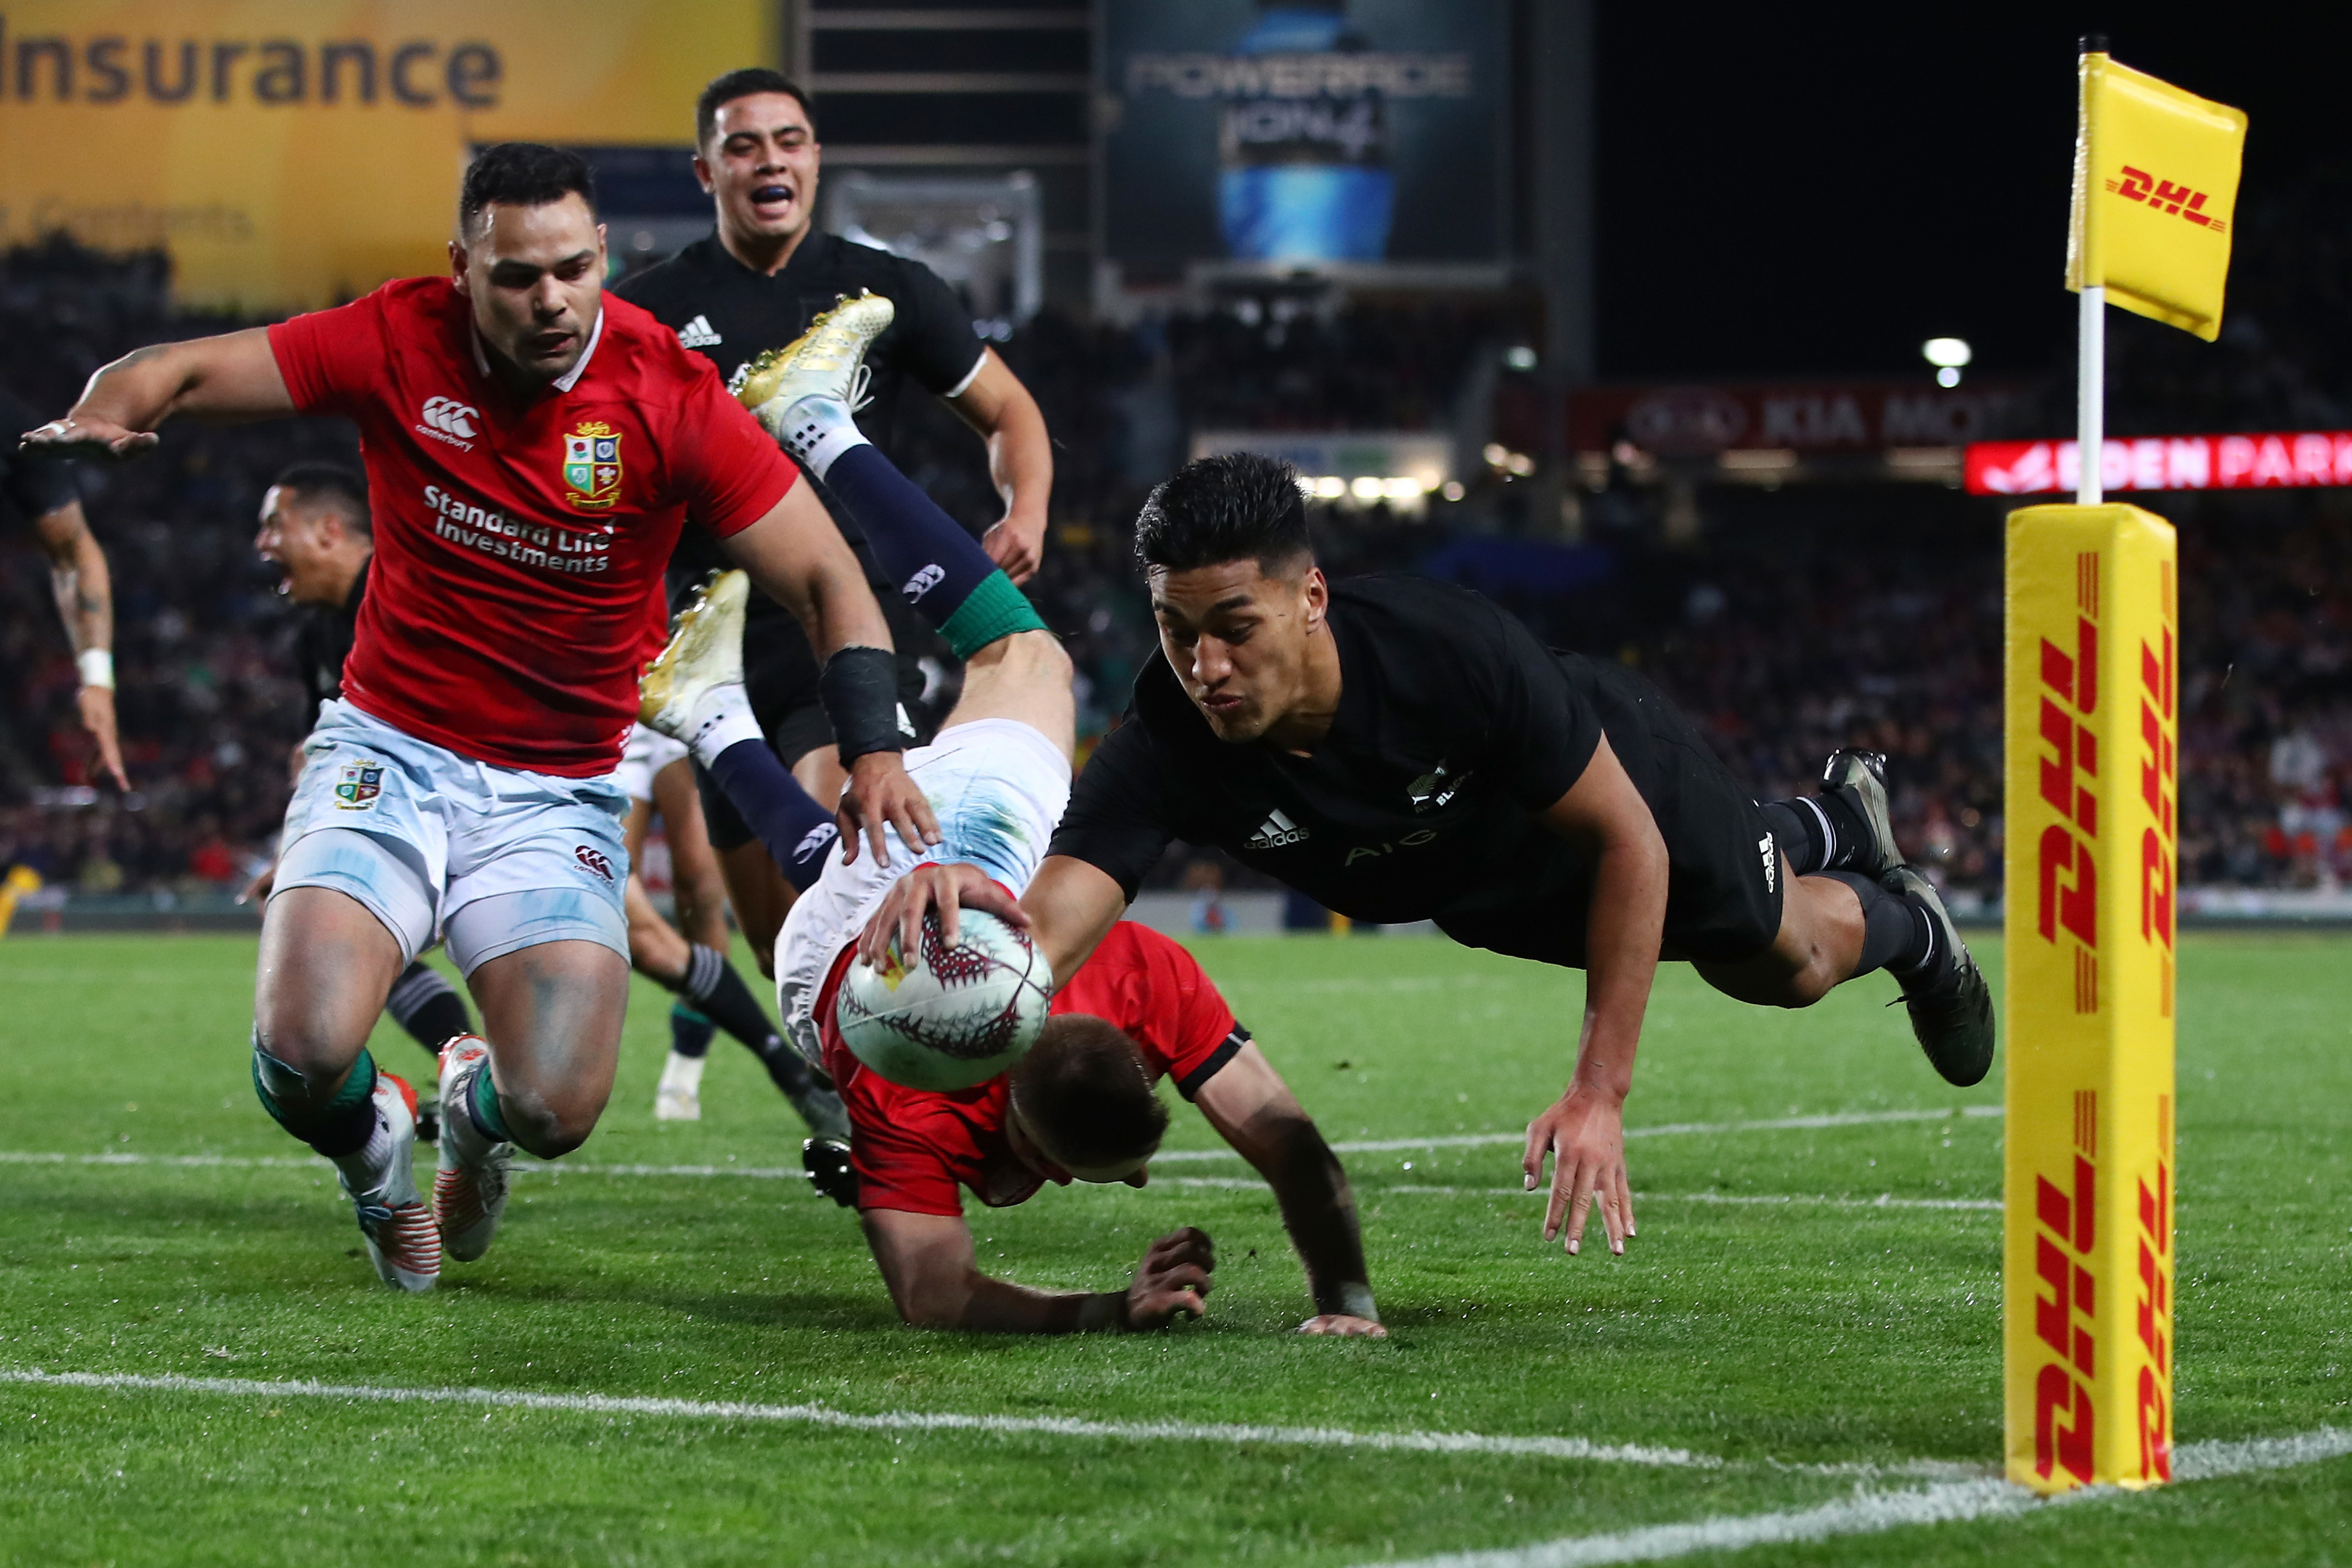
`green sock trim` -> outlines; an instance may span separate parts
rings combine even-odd
[[[982,580],[940,628],[957,660],[967,660],[991,643],[1019,632],[1047,629],[1032,605],[1001,569]]]
[[[282,1103],[271,1088],[271,1080],[278,1078],[289,1090],[304,1081],[299,1074],[267,1055],[257,1038],[253,1047],[252,1078],[257,1095],[268,1113],[290,1134],[307,1141],[311,1132],[348,1116],[354,1108],[368,1101],[376,1087],[378,1071],[371,1054],[363,1047],[340,1090],[326,1102],[318,1106]]]
[[[682,1019],[699,1025],[712,1025],[712,1020],[683,1000],[675,1000],[671,1011],[672,1017]]]
[[[487,1062],[477,1075],[472,1087],[470,1110],[476,1125],[494,1141],[507,1142],[513,1142],[512,1133],[504,1121],[499,1108],[497,1091]]]

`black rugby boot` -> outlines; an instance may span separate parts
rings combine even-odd
[[[1834,865],[1881,880],[1904,862],[1895,845],[1885,779],[1885,758],[1882,753],[1843,748],[1831,754],[1822,772],[1822,793],[1839,799],[1869,833],[1870,842],[1848,851],[1841,845]]]
[[[1947,1081],[1962,1088],[1981,1082],[1990,1071],[1995,1049],[1995,1026],[1989,984],[1957,931],[1937,890],[1924,876],[1907,865],[1898,865],[1880,878],[1882,887],[1928,915],[1933,945],[1924,963],[1898,978],[1915,1037],[1932,1065]]]

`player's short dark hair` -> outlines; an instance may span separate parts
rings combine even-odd
[[[576,152],[535,142],[508,142],[483,148],[467,166],[462,182],[459,212],[460,234],[470,234],[479,215],[491,204],[538,207],[560,201],[567,195],[578,194],[593,212],[595,205],[594,177],[589,163]]]
[[[1134,548],[1143,568],[1179,571],[1254,558],[1267,572],[1314,557],[1313,541],[1297,470],[1287,462],[1256,454],[1234,453],[1192,459],[1153,490],[1138,516]]]
[[[339,464],[310,461],[293,464],[281,470],[271,482],[272,486],[290,492],[306,503],[325,503],[337,511],[349,526],[362,536],[372,537],[372,523],[366,482],[360,471]]]
[[[744,97],[765,93],[782,94],[796,100],[807,119],[813,137],[816,131],[816,116],[810,96],[801,86],[779,71],[767,68],[751,67],[729,71],[709,82],[698,96],[696,107],[696,147],[706,146],[714,132],[717,113],[725,104]]]
[[[1115,1166],[1148,1157],[1158,1149],[1169,1121],[1168,1110],[1154,1092],[1139,1047],[1127,1035],[1102,1018],[1071,1013],[1048,1019],[1034,1046],[1010,1071],[1024,1120],[1057,1159],[1075,1165],[1094,1168]]]

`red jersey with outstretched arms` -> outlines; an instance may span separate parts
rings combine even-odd
[[[688,353],[646,311],[608,294],[580,364],[551,386],[517,400],[493,374],[473,326],[470,302],[445,278],[396,280],[346,306],[297,317],[269,329],[269,343],[294,405],[305,414],[344,415],[360,426],[376,548],[343,679],[343,697],[369,714],[461,755],[503,766],[582,778],[612,771],[636,710],[639,673],[662,637],[661,576],[687,513],[721,538],[756,522],[784,497],[798,471],[723,386],[709,360]]]
[[[1033,1196],[1044,1181],[1013,1153],[1003,1131],[1010,1081],[1002,1075],[972,1089],[948,1093],[914,1089],[892,1083],[866,1068],[843,1042],[834,1021],[834,994],[855,949],[838,958],[816,1002],[828,1071],[839,1088],[853,1125],[852,1162],[859,1181],[859,1207],[961,1215],[960,1186],[990,1206],[1008,1206]],[[1120,921],[1052,1001],[1051,1013],[1101,1016],[1136,1041],[1152,1077],[1171,1076],[1187,1100],[1250,1038],[1192,956],[1173,940],[1134,922]]]

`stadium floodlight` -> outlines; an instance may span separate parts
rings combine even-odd
[[[1972,347],[1964,340],[1953,337],[1937,337],[1927,340],[1921,347],[1922,357],[1937,368],[1936,378],[1939,385],[1949,388],[1959,384],[1962,370],[1972,361]]]
[[[1381,500],[1383,493],[1383,484],[1381,479],[1370,476],[1362,476],[1355,479],[1349,487],[1356,500],[1368,503]]]
[[[1518,372],[1528,372],[1534,370],[1539,362],[1536,349],[1521,343],[1508,348],[1504,354],[1504,362],[1509,369]]]
[[[1319,499],[1328,500],[1337,500],[1347,493],[1348,487],[1346,479],[1337,476],[1321,476],[1313,480],[1313,492]]]

